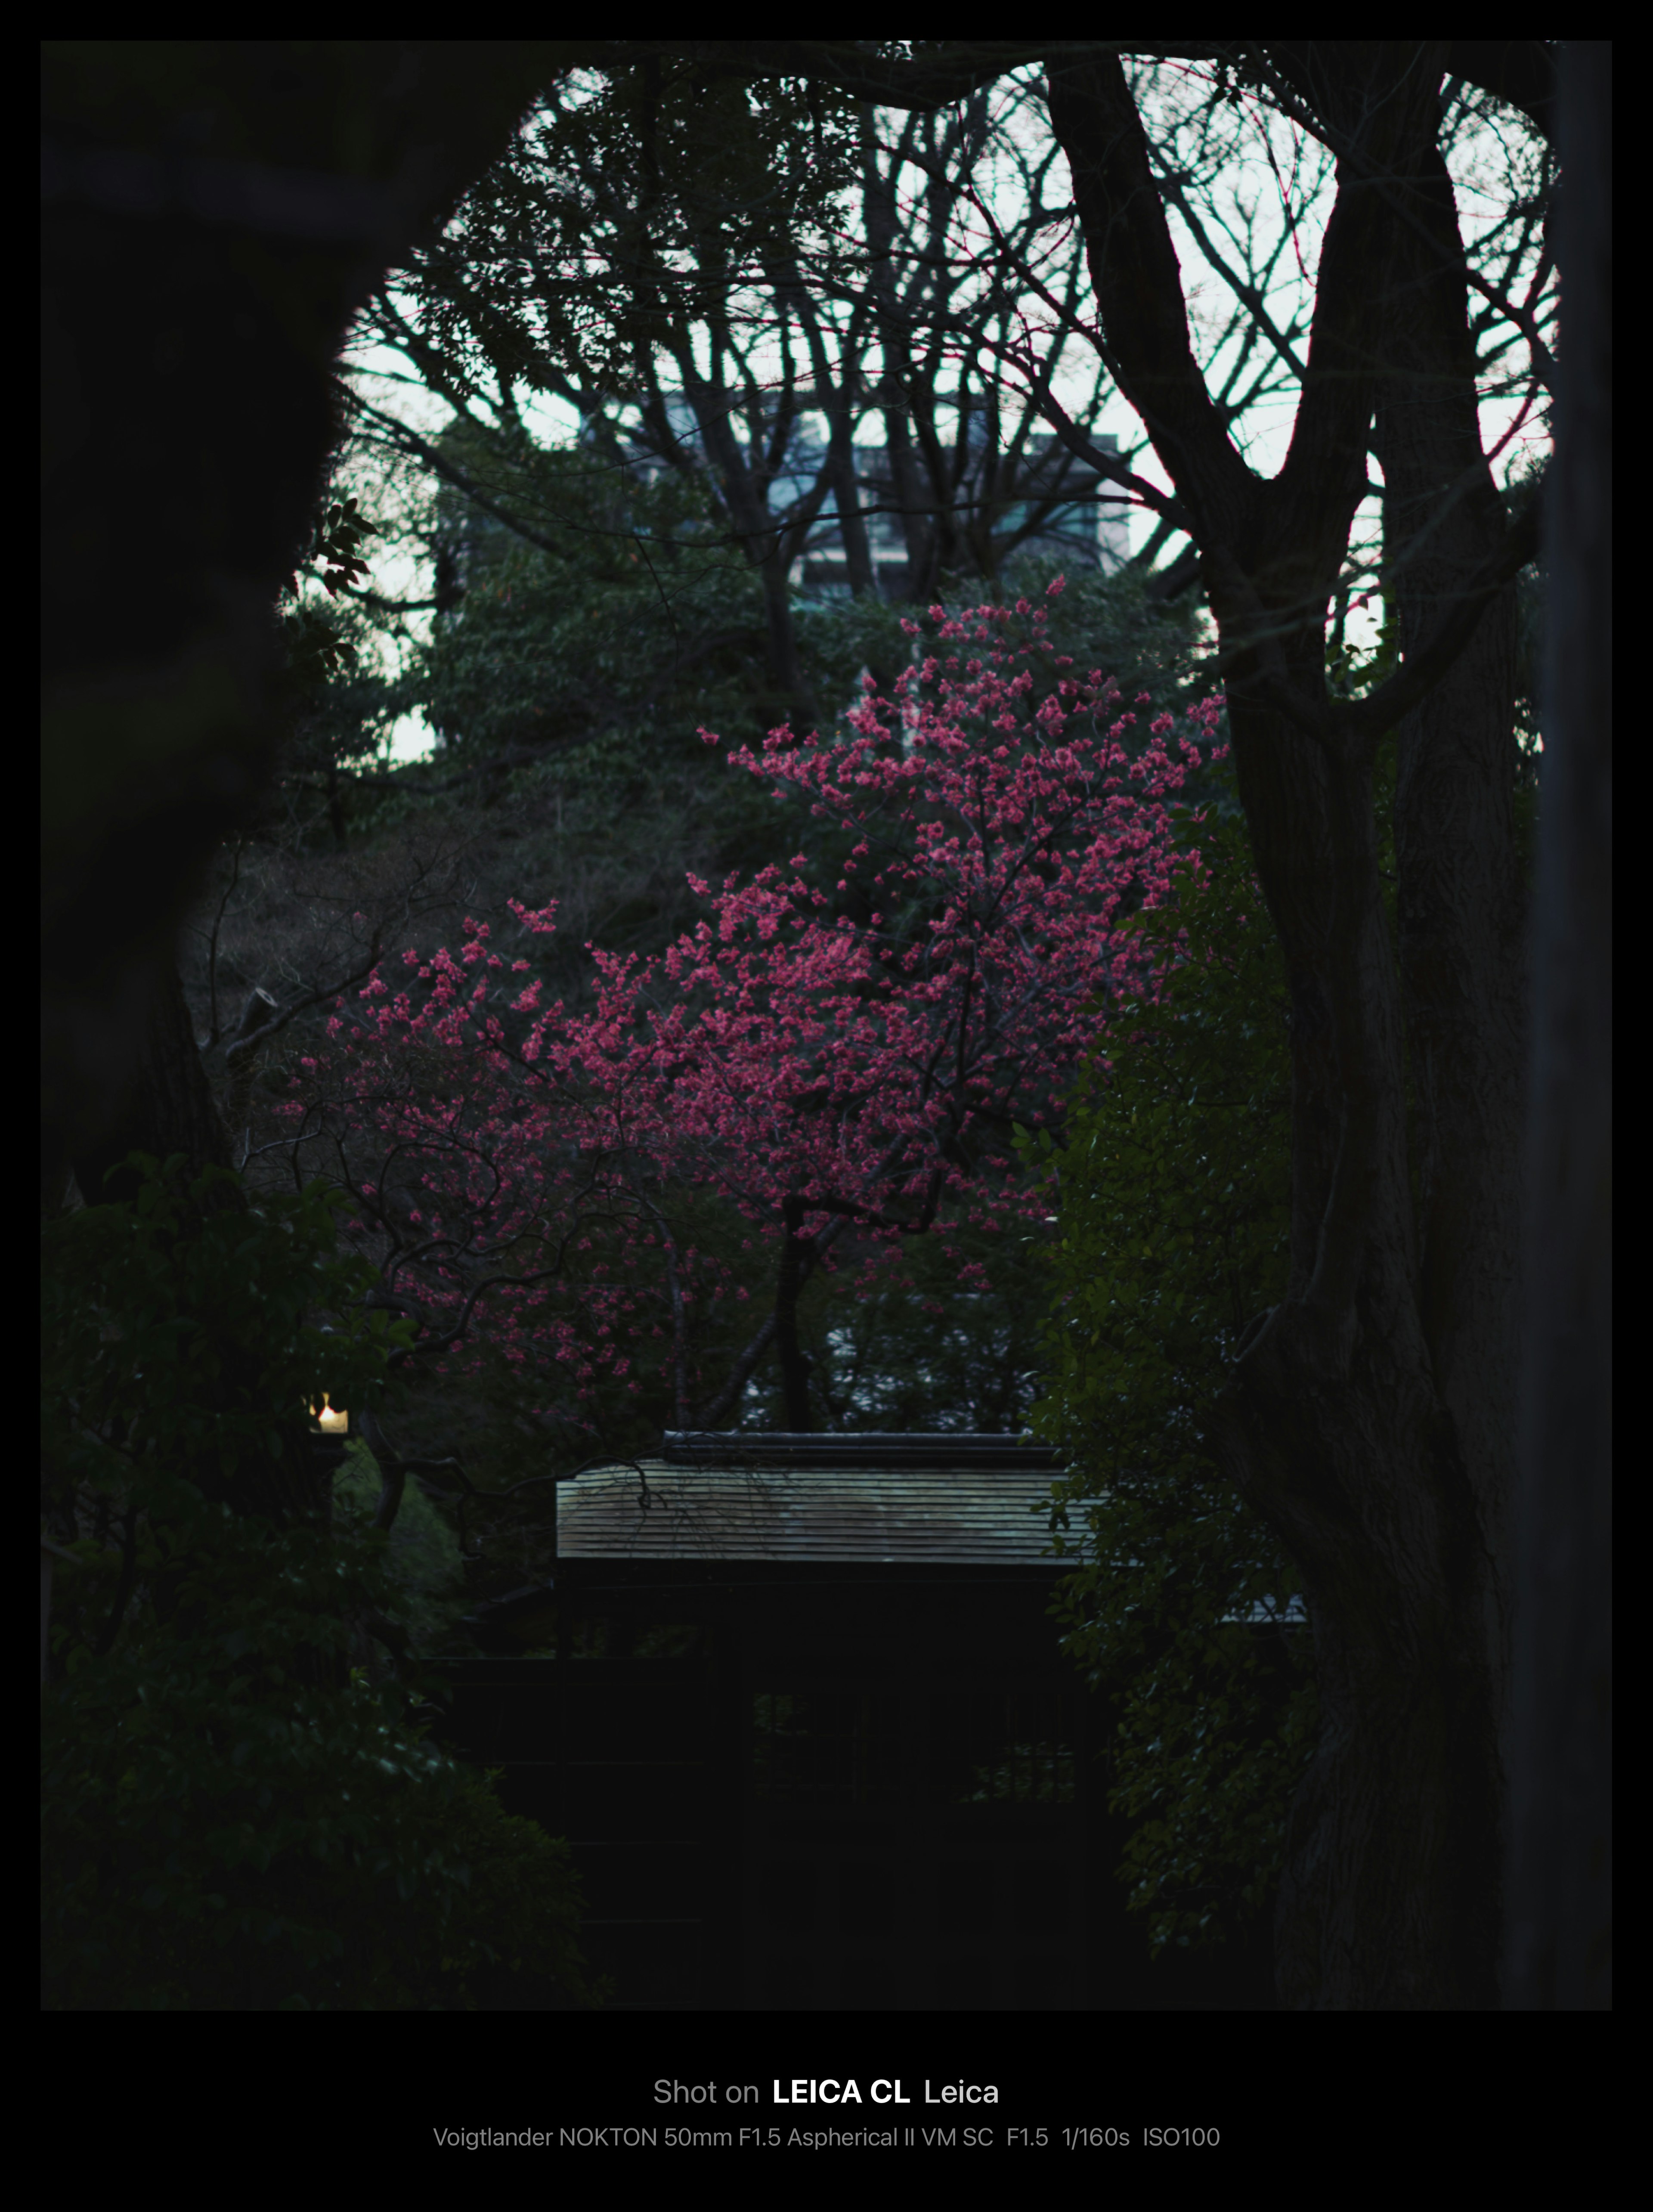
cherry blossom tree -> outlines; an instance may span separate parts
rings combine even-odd
[[[514,902],[522,948],[509,959],[471,922],[458,951],[404,954],[400,977],[380,970],[332,1015],[328,1049],[307,1065],[288,1109],[296,1157],[324,1146],[380,1250],[386,1296],[411,1303],[424,1324],[420,1350],[462,1369],[483,1340],[544,1387],[545,1411],[588,1426],[599,1389],[666,1378],[679,1425],[726,1422],[765,1357],[777,1358],[790,1427],[813,1425],[797,1303],[816,1271],[856,1265],[869,1287],[913,1235],[939,1234],[968,1288],[982,1273],[951,1241],[965,1222],[993,1233],[1048,1210],[1047,1193],[1012,1160],[1013,1130],[1060,1118],[1060,1093],[1116,1014],[1157,988],[1127,917],[1172,896],[1178,872],[1200,864],[1171,835],[1184,779],[1217,737],[1218,696],[1185,710],[1194,734],[1175,737],[1173,713],[1057,653],[1025,599],[1013,609],[931,610],[930,649],[882,696],[868,678],[842,743],[797,739],[784,727],[730,762],[841,833],[836,882],[802,854],[714,887],[694,880],[707,916],[658,957],[593,952],[599,989],[588,1012],[544,1005],[529,952],[555,926],[555,909]],[[684,1218],[710,1199],[741,1224],[740,1256],[696,1242]],[[716,1340],[721,1371],[701,1355]]]

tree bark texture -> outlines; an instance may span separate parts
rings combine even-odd
[[[1512,1296],[1517,1225],[1522,914],[1514,837],[1513,613],[1506,592],[1447,681],[1400,729],[1398,946],[1381,896],[1370,748],[1310,732],[1264,701],[1260,673],[1284,674],[1304,702],[1325,702],[1325,617],[1364,483],[1374,411],[1399,539],[1434,526],[1395,583],[1404,641],[1426,635],[1504,522],[1478,435],[1474,363],[1449,186],[1436,144],[1446,46],[1352,41],[1296,51],[1292,75],[1338,155],[1337,197],[1322,243],[1307,374],[1287,460],[1272,481],[1254,476],[1225,435],[1192,355],[1175,254],[1139,118],[1117,62],[1089,58],[1051,70],[1050,114],[1070,158],[1106,344],[1191,520],[1226,659],[1234,752],[1258,872],[1287,958],[1293,1079],[1291,1257],[1287,1293],[1238,1359],[1215,1442],[1225,1468],[1279,1534],[1304,1575],[1320,1676],[1322,1736],[1291,1815],[1275,1938],[1281,2002],[1297,2008],[1443,2008],[1496,2004],[1508,1635]]]
[[[1553,494],[1547,516],[1551,594],[1527,1171],[1526,1332],[1518,1510],[1511,1841],[1504,2002],[1511,2009],[1607,2009],[1612,2002],[1612,46],[1578,42],[1562,55],[1559,255],[1565,317],[1559,359]]]
[[[157,975],[136,1060],[121,1092],[110,1101],[110,1115],[98,1139],[85,1140],[74,1154],[73,1167],[83,1199],[89,1205],[131,1200],[139,1188],[140,1177],[123,1164],[132,1152],[148,1152],[161,1161],[181,1153],[192,1178],[210,1166],[228,1169],[231,1146],[196,1042],[193,1024],[175,963],[169,961]]]

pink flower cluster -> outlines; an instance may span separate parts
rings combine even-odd
[[[561,1373],[585,1397],[600,1377],[683,1360],[685,1324],[722,1298],[748,1295],[731,1268],[686,1243],[683,1200],[715,1191],[745,1215],[757,1243],[840,1235],[869,1272],[894,1259],[903,1233],[950,1218],[998,1229],[1048,1204],[1011,1160],[1012,1130],[1052,1118],[1080,1060],[1104,1039],[1112,1006],[1152,997],[1158,983],[1120,910],[1163,902],[1199,854],[1174,848],[1171,810],[1199,749],[1160,711],[1137,742],[1138,713],[1097,671],[1081,679],[1054,656],[1036,614],[1029,642],[1008,643],[1004,611],[984,607],[939,623],[930,654],[883,700],[869,689],[842,744],[773,732],[762,750],[731,759],[830,825],[848,848],[835,879],[819,880],[804,855],[713,889],[691,878],[707,915],[659,957],[593,951],[596,1005],[573,1016],[490,947],[486,926],[468,922],[459,952],[408,953],[399,991],[377,975],[331,1025],[333,1050],[291,1112],[338,1135],[356,1207],[389,1239],[391,1271],[456,1315],[483,1275],[500,1278],[467,1326],[514,1361]],[[554,928],[554,908],[513,905],[525,941]],[[1221,711],[1216,695],[1188,711],[1208,745]]]

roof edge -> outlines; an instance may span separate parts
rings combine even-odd
[[[667,1431],[663,1440],[662,1456],[667,1465],[688,1468],[788,1467],[806,1468],[988,1465],[1055,1473],[1062,1468],[1060,1455],[1048,1445],[1019,1437],[975,1432],[774,1432]]]

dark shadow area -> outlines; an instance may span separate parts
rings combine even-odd
[[[1130,1824],[1107,1811],[1107,1699],[1087,1692],[1056,1643],[1049,1568],[799,1566],[765,1562],[616,1564],[563,1565],[536,1610],[495,1629],[499,1655],[447,1664],[453,1696],[441,1731],[463,1754],[501,1770],[503,1802],[571,1840],[587,1899],[584,1942],[595,1972],[613,1978],[613,2010],[914,2011],[1273,2009],[1268,1915],[1243,1941],[1150,1958],[1145,1928],[1115,1872]],[[504,1656],[531,1633],[542,1656]]]

